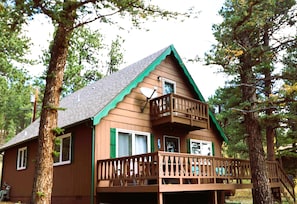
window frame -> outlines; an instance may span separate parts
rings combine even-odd
[[[213,151],[214,153],[213,148],[212,141],[200,140],[194,139],[190,139],[190,146],[189,144],[190,150],[190,154],[196,155],[207,156],[213,156]],[[208,145],[210,148],[210,155],[203,155],[202,152],[202,143],[204,143],[208,144]],[[199,154],[197,154],[193,153],[193,143],[200,143],[200,149],[201,153]]]
[[[168,83],[173,84],[174,92],[172,93],[176,94],[176,82],[165,78],[162,78],[162,85],[163,95],[167,94],[169,93],[165,93],[165,83]]]
[[[147,132],[138,131],[122,129],[118,128],[116,128],[116,152],[115,157],[118,158],[119,156],[119,137],[119,133],[131,134],[131,144],[132,149],[131,151],[131,155],[128,156],[135,155],[136,155],[136,150],[135,146],[136,140],[136,135],[141,135],[146,136],[147,140],[147,153],[150,153],[151,151],[151,133]]]
[[[175,136],[172,136],[164,135],[163,138],[164,151],[166,152],[170,152],[171,151],[167,151],[167,140],[166,140],[167,138],[172,140],[172,139],[176,140],[178,146],[178,150],[177,152],[173,151],[176,153],[180,153],[180,138]]]
[[[17,160],[17,170],[23,170],[27,168],[27,160],[28,162],[27,155],[28,153],[27,149],[28,149],[26,145],[25,147],[19,148],[18,147]]]
[[[54,166],[58,166],[62,165],[71,164],[72,158],[72,137],[71,133],[68,133],[57,137],[57,139],[60,139],[61,141],[59,145],[60,149],[59,154],[59,161],[57,162],[55,162],[55,158],[53,164]],[[70,139],[69,144],[69,150],[68,148],[69,154],[69,159],[65,161],[62,161],[63,151],[63,141],[65,138],[69,138]],[[53,144],[55,145],[55,150],[57,144]]]

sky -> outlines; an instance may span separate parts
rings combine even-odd
[[[190,18],[182,22],[179,20],[169,20],[171,21],[159,20],[154,22],[148,21],[141,26],[146,29],[139,30],[135,29],[128,31],[121,31],[114,27],[103,27],[102,31],[104,38],[111,41],[119,34],[125,41],[122,47],[124,50],[124,63],[121,67],[123,68],[161,49],[170,45],[174,46],[185,64],[205,99],[213,95],[218,87],[224,86],[225,78],[222,74],[217,73],[218,68],[213,66],[204,66],[203,63],[192,63],[187,61],[187,59],[192,59],[198,56],[202,59],[205,52],[211,49],[211,45],[216,43],[212,33],[212,25],[216,23],[220,23],[221,19],[218,13],[223,4],[223,0],[211,0],[207,1],[187,0],[151,0],[152,3],[158,4],[161,8],[165,8],[172,11],[178,11],[183,12],[191,7],[200,12],[197,18]],[[38,16],[28,25],[27,29],[29,32],[28,36],[32,39],[33,45],[31,52],[30,58],[36,59],[41,54],[41,50],[48,48],[48,43],[52,36],[53,28],[43,16]],[[28,68],[29,72],[33,75],[38,75],[45,69],[40,65],[36,65]]]

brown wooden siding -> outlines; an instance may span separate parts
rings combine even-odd
[[[163,136],[166,135],[180,137],[181,147],[181,152],[187,153],[187,139],[192,138],[202,140],[210,141],[214,142],[216,156],[221,156],[221,148],[222,140],[214,130],[203,130],[193,131],[189,133],[178,129],[174,129],[162,128],[152,129],[151,125],[150,116],[149,103],[142,113],[141,109],[144,105],[146,101],[146,97],[141,94],[140,89],[142,87],[152,88],[157,87],[158,96],[163,95],[162,84],[162,80],[158,80],[158,76],[176,82],[176,94],[192,98],[196,98],[194,92],[190,86],[187,79],[177,63],[171,56],[168,56],[160,65],[155,68],[138,86],[117,105],[115,109],[111,110],[107,116],[103,118],[96,128],[96,160],[110,158],[110,128],[118,128],[153,133],[154,137],[155,150],[157,151],[157,140],[160,139],[161,143],[161,148],[158,150],[164,150],[163,146]]]
[[[3,168],[2,182],[6,182],[7,183],[12,187],[10,193],[11,198],[18,197],[16,198],[21,198],[31,196],[31,194],[33,183],[33,178],[35,166],[35,162],[37,149],[37,142],[35,139],[34,141],[28,142],[12,148],[6,151],[5,152],[3,162],[4,165]],[[23,170],[17,170],[16,167],[18,149],[23,147],[27,147],[27,168]]]
[[[72,153],[72,163],[68,165],[54,166],[54,182],[52,204],[65,203],[90,203],[91,185],[91,141],[92,129],[84,124],[71,129],[70,129],[65,132],[71,132],[73,140]],[[30,203],[30,200],[33,183],[37,150],[37,139],[31,141],[7,150],[4,157],[3,181],[7,182],[12,187],[10,196],[12,201],[22,201],[22,203]],[[18,148],[26,147],[27,145],[28,157],[27,169],[18,171],[16,169],[16,161]]]

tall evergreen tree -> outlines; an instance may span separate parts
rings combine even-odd
[[[286,1],[254,0],[239,1],[235,0],[227,0],[219,13],[224,19],[222,23],[214,26],[214,34],[218,42],[207,56],[208,62],[222,65],[224,72],[235,77],[237,79],[233,85],[239,87],[241,92],[240,103],[237,107],[232,108],[242,114],[251,165],[253,188],[253,203],[272,203],[272,199],[267,177],[266,162],[261,134],[263,129],[260,116],[265,115],[266,123],[267,147],[271,159],[274,155],[274,131],[280,121],[271,120],[275,108],[271,103],[270,97],[272,94],[275,77],[273,75],[275,67],[274,64],[278,58],[278,52],[286,49],[296,44],[295,34],[283,36],[282,30],[295,24],[296,12],[292,9],[295,4],[293,0]]]
[[[16,18],[13,8],[8,2],[0,2],[0,27],[1,31],[0,40],[0,102],[0,144],[6,141],[30,123],[31,114],[30,93],[29,78],[27,74],[21,66],[17,66],[22,63],[24,66],[29,63],[24,56],[29,47],[29,40],[22,35],[20,22],[22,18]],[[22,16],[21,12],[17,15]]]
[[[60,129],[57,125],[59,102],[62,89],[62,85],[70,41],[73,35],[73,31],[77,28],[100,19],[100,23],[116,23],[112,19],[115,15],[131,19],[134,26],[139,27],[141,21],[145,21],[150,17],[170,18],[176,17],[177,13],[170,12],[159,8],[145,1],[123,0],[119,1],[109,0],[102,1],[90,0],[86,0],[82,1],[78,0],[68,1],[70,0],[56,1],[46,0],[20,1],[16,0],[11,3],[20,12],[26,11],[28,16],[35,12],[43,13],[51,19],[56,28],[56,30],[50,52],[50,58],[46,76],[46,85],[44,94],[40,119],[39,135],[38,140],[38,157],[36,161],[36,170],[32,195],[32,203],[51,203],[51,195],[53,183],[53,164],[54,140]]]

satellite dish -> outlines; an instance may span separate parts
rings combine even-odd
[[[146,96],[147,100],[148,99],[156,98],[158,95],[157,91],[156,93],[157,87],[154,87],[154,89],[152,89],[145,87],[141,87],[140,90],[143,95]]]
[[[154,89],[152,89],[145,87],[141,87],[140,90],[143,95],[146,96],[146,100],[145,105],[141,108],[141,112],[144,112],[144,110],[149,100],[158,96],[157,91],[157,87],[154,87]]]

